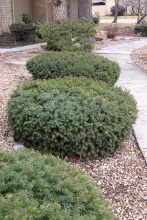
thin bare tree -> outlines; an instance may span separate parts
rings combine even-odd
[[[115,0],[115,12],[114,19],[112,23],[117,23],[118,14],[119,0]]]

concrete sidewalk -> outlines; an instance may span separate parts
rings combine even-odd
[[[130,55],[131,55],[133,50],[144,46],[147,46],[147,39],[145,36],[144,38],[140,38],[134,42],[128,43],[119,44],[107,47],[95,52],[95,54],[104,55],[102,56],[106,57],[111,60],[114,61],[118,62],[121,68],[121,73],[119,79],[116,84],[117,85],[127,89],[133,95],[137,102],[138,110],[139,108],[138,118],[134,126],[133,125],[136,138],[137,141],[140,149],[141,150],[146,161],[147,163],[147,73],[140,68],[135,64],[133,62]]]
[[[35,44],[24,46],[12,48],[4,49],[5,48],[0,48],[0,55],[9,54],[16,53],[17,52],[26,51],[27,50],[40,48],[41,45],[46,45],[46,43],[38,43],[36,44]]]
[[[134,24],[137,23],[137,19],[117,19],[117,23],[130,23]],[[100,19],[100,23],[112,23],[114,19],[112,16],[112,19]]]

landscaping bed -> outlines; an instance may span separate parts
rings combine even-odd
[[[86,173],[91,176],[91,177],[102,190],[106,198],[109,202],[115,213],[121,220],[128,220],[135,219],[145,220],[146,212],[145,189],[146,177],[145,162],[135,140],[133,132],[128,139],[123,143],[121,149],[114,154],[108,157],[104,158],[99,157],[93,160],[90,160],[86,162],[82,161],[80,163],[80,167],[85,170]],[[0,104],[1,108],[0,115],[0,121],[3,123],[0,123],[0,143],[1,149],[11,151],[13,151],[12,144],[7,141],[8,132],[12,129],[8,126],[6,112],[7,107],[7,103],[13,90],[19,85],[23,85],[24,83],[32,80],[31,74],[28,73],[25,66],[21,65],[12,64],[11,61],[23,61],[35,56],[43,50],[38,49],[36,50],[31,50],[24,52],[18,53],[14,55],[4,56],[0,56]],[[70,163],[77,167],[80,161],[66,157],[65,156],[64,160]]]
[[[0,35],[0,48],[12,48],[17,47],[24,46],[36,43],[34,38],[30,38],[24,41],[17,41],[13,38],[15,37],[10,36],[12,35],[8,33],[9,34],[2,35],[4,36]]]
[[[147,71],[147,46],[134,50],[132,56],[131,56],[134,62],[139,66],[145,70],[146,73]]]

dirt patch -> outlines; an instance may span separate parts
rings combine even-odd
[[[4,35],[0,35],[0,48],[12,48],[16,47],[29,45],[37,43],[35,41],[35,40],[34,36],[33,36],[28,39],[24,41],[16,41],[12,35],[8,33]]]

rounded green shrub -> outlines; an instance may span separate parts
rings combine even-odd
[[[115,220],[117,219],[109,208],[102,194],[90,178],[85,175],[83,171],[75,168],[65,162],[63,162],[53,156],[45,155],[28,150],[20,153],[9,153],[0,151],[0,175],[0,219],[8,219],[23,220],[30,219],[34,220],[38,219],[43,220],[85,220],[89,219],[94,220]]]
[[[147,21],[143,20],[140,22],[140,23],[135,25],[135,32],[140,33],[145,36],[147,36]]]
[[[119,65],[115,62],[108,60],[108,59],[101,56],[96,56],[93,54],[87,53],[65,52],[50,52],[45,54],[39,55],[33,58],[28,61],[26,66],[29,72],[33,75],[34,79],[46,79],[61,78],[66,76],[79,77],[84,76],[88,78],[92,78],[95,80],[99,80],[104,81],[107,83],[114,84],[118,78],[120,73],[120,69]]]
[[[8,104],[8,113],[9,121],[15,133],[15,140],[24,141],[31,143],[35,147],[46,152],[50,152],[55,155],[62,156],[66,154],[70,156],[80,156],[82,146],[84,146],[82,156],[84,158],[94,158],[98,156],[98,154],[105,156],[110,153],[114,153],[124,139],[128,136],[132,129],[132,125],[135,121],[137,114],[136,103],[133,98],[129,93],[118,88],[113,88],[104,83],[98,83],[88,79],[82,78],[73,78],[67,77],[67,78],[51,80],[42,80],[34,81],[23,87],[18,88],[13,94]]]

